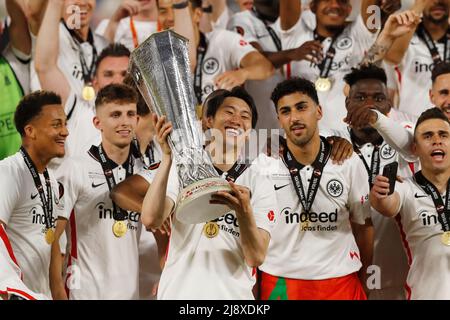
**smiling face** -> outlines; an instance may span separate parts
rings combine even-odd
[[[137,118],[136,103],[126,103],[122,104],[111,102],[97,107],[96,115],[94,118],[94,126],[101,131],[103,141],[107,141],[113,145],[117,146],[119,148],[123,148],[129,146],[135,134],[135,130],[138,122]]]
[[[297,146],[307,145],[318,131],[318,122],[322,117],[322,109],[307,95],[300,92],[294,92],[296,93],[288,94],[278,100],[277,107],[277,112],[280,125],[284,130],[288,139]]]
[[[344,26],[347,18],[351,14],[352,8],[349,0],[314,0],[311,4],[311,10],[316,14],[317,23],[322,25],[326,28],[338,28]]]
[[[68,135],[66,115],[62,106],[60,105],[45,105],[39,115],[28,124],[25,128],[26,136],[32,140],[35,149],[44,154],[50,159],[56,157],[64,157],[65,153],[65,141]]]
[[[252,111],[248,104],[242,99],[235,97],[227,97],[220,106],[214,116],[207,117],[207,124],[208,128],[217,130],[221,135],[222,140],[227,145],[236,145],[246,139],[246,134],[252,127]]]
[[[449,170],[450,166],[450,124],[442,119],[430,119],[424,121],[417,126],[414,137],[415,141],[413,145],[413,151],[419,158],[423,169],[433,173],[441,173]]]

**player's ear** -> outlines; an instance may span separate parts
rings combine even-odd
[[[94,116],[93,121],[94,127],[99,130],[102,131],[100,119],[96,116]]]

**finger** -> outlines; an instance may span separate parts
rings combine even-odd
[[[396,178],[397,181],[401,183],[405,182],[404,181],[403,177],[397,175]]]

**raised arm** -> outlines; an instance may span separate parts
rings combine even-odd
[[[381,62],[392,46],[395,40],[400,38],[414,31],[420,22],[420,17],[413,10],[409,10],[396,14],[390,15],[385,25],[373,46],[369,50],[364,57],[361,64],[365,65],[373,63],[381,63]]]
[[[122,182],[116,185],[113,189],[111,193],[111,198],[117,205],[123,209],[132,211],[137,212],[141,212],[142,208],[142,204],[150,184],[140,175],[133,175]]]
[[[43,90],[53,91],[60,95],[62,100],[64,106],[70,93],[70,87],[66,78],[57,65],[59,53],[59,25],[64,5],[64,0],[49,0],[49,5],[46,11],[37,39],[35,61],[35,67]]]
[[[416,30],[417,24],[415,28],[395,41],[389,50],[386,54],[385,59],[389,62],[396,65],[401,63],[405,54],[406,54],[408,48],[411,40]],[[422,14],[426,4],[427,0],[416,0],[416,1],[412,9],[419,17]]]
[[[301,1],[297,0],[280,0],[280,22],[282,30],[289,30],[297,23],[301,16]]]
[[[163,152],[162,160],[158,169],[158,171],[146,194],[142,205],[141,220],[146,228],[156,229],[160,228],[170,215],[172,212],[175,205],[174,201],[166,196],[168,181],[170,170],[172,164],[171,151],[168,145],[167,138],[172,129],[172,125],[170,123],[166,123],[165,116],[158,119],[156,115],[153,115],[154,126],[157,133],[157,139]]]
[[[29,55],[31,54],[31,38],[29,32],[27,19],[23,10],[23,7],[20,5],[19,0],[6,0],[6,6],[8,14],[11,19],[11,23],[9,27],[9,34],[12,47],[16,49],[24,54]]]
[[[28,19],[29,27],[30,25],[30,30],[33,35],[37,35],[43,19],[47,5],[48,0],[25,0],[26,14]]]
[[[191,72],[194,73],[197,62],[197,41],[199,40],[196,36],[193,18],[191,15],[190,2],[187,7],[180,9],[174,8],[174,31],[183,36],[189,40],[188,47]],[[175,5],[186,1],[183,0],[174,0],[173,3]],[[201,8],[194,10],[194,15],[198,15]]]
[[[273,75],[274,71],[274,67],[272,63],[267,59],[258,51],[252,51],[245,55],[242,59],[240,64],[240,68],[236,70],[227,71],[216,77],[215,82],[216,87],[223,89],[230,89],[238,85],[242,85],[245,81],[250,80],[263,80],[268,78]]]
[[[377,176],[372,187],[369,198],[371,206],[376,210],[383,215],[387,217],[393,217],[399,212],[400,206],[400,197],[398,192],[394,192],[394,193],[388,196],[389,188],[389,178],[382,176]]]
[[[119,24],[121,20],[129,16],[137,15],[141,6],[139,1],[135,0],[123,0],[122,2],[116,10],[109,21],[104,33],[103,36],[105,38],[111,43],[115,42],[115,35]]]

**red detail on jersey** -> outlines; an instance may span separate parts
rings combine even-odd
[[[244,36],[245,32],[243,28],[239,26],[236,26],[236,32],[242,36]]]
[[[25,298],[29,300],[36,300],[36,298],[35,298],[29,294],[21,290],[17,289],[9,288],[7,286],[6,291],[0,291],[0,293],[4,294],[11,293],[15,293],[20,295]]]
[[[275,215],[273,211],[271,210],[268,214],[267,216],[269,220],[269,221],[273,222],[275,217]]]
[[[286,79],[290,79],[291,77],[291,72],[292,74],[291,67],[291,63],[288,63],[286,66]]]
[[[360,203],[363,204],[364,204],[365,200],[365,197],[363,196],[361,196]]]
[[[248,44],[249,43],[244,40],[240,40],[239,44],[242,46],[247,46]]]
[[[4,228],[3,225],[0,224],[0,237],[4,244],[12,261],[16,264],[16,266],[20,268],[14,254],[11,244]],[[23,277],[22,272],[21,274],[21,280]]]
[[[397,67],[399,66],[395,66],[395,71],[397,74],[398,81],[401,86],[402,83],[402,74],[399,68]]]
[[[358,253],[354,251],[350,251],[350,258],[353,259],[354,259],[355,256],[358,260],[360,259]]]
[[[257,271],[257,270],[254,266],[252,269],[252,277],[256,275]]]

